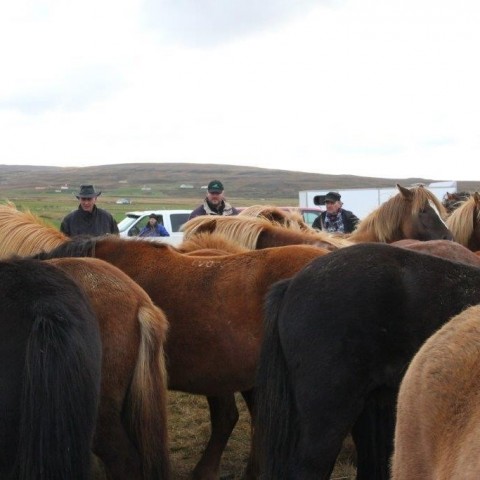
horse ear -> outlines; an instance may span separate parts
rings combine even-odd
[[[411,198],[413,195],[412,191],[398,184],[396,184],[396,186],[398,189],[401,195],[406,198]]]
[[[473,195],[474,199],[476,204],[480,203],[480,194],[478,192],[474,192]]]

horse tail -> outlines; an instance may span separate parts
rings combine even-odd
[[[280,340],[278,321],[284,295],[290,283],[290,279],[279,281],[270,289],[265,306],[264,336],[260,356],[259,367],[257,371],[256,388],[255,442],[264,474],[263,478],[279,480],[289,478],[288,465],[292,448],[295,442],[295,411],[293,407],[293,398],[288,378],[287,367]]]
[[[140,307],[138,316],[140,325],[140,332],[141,338],[138,358],[130,388],[128,402],[130,427],[136,440],[142,459],[143,479],[168,479],[170,475],[170,465],[168,443],[167,408],[167,375],[164,352],[164,347],[168,325],[167,319],[161,310],[152,304],[145,304]]]
[[[33,319],[31,332],[27,341],[20,406],[19,438],[16,469],[19,473],[14,477],[23,480],[40,479],[57,480],[85,480],[91,478],[91,454],[92,440],[95,427],[100,388],[101,366],[101,343],[97,320],[87,299],[77,287],[66,290],[68,282],[58,287],[64,289],[57,296],[35,299],[31,314]],[[65,290],[70,297],[60,296]]]

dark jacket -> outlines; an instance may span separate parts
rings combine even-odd
[[[239,213],[236,208],[232,207],[228,202],[222,201],[217,208],[210,204],[206,198],[202,204],[190,213],[189,220],[198,216],[209,215],[219,215],[223,216],[236,215]]]
[[[107,234],[119,234],[118,225],[110,213],[104,210],[99,208],[95,205],[91,213],[84,210],[79,205],[78,209],[67,215],[63,220],[60,227],[61,232],[70,237],[78,235],[86,235],[99,236]]]
[[[343,208],[339,210],[341,215],[344,228],[344,233],[352,233],[355,229],[360,221],[351,211],[345,210]],[[312,227],[319,230],[324,230],[325,219],[328,212],[324,211],[313,221]]]

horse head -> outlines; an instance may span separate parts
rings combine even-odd
[[[480,194],[476,191],[466,200],[462,202],[460,206],[448,217],[447,224],[454,236],[455,241],[466,247],[474,252],[480,250]]]
[[[444,220],[446,216],[446,212],[440,201],[427,189],[422,185],[409,189],[396,184],[400,195],[408,207],[404,214],[404,218],[402,226],[402,232],[405,238],[411,238],[424,241],[441,239],[446,240],[453,240],[453,236],[451,232],[448,228]]]

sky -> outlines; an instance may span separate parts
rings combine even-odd
[[[207,163],[251,166],[336,175],[341,174],[389,178],[427,178],[437,180],[480,180],[480,69],[478,48],[480,44],[480,2],[474,0],[15,0],[0,1],[0,165],[84,166],[129,163]]]

